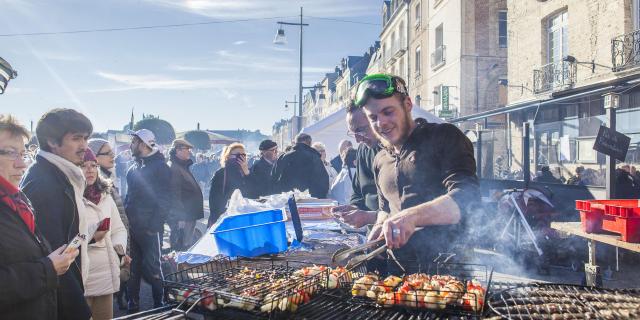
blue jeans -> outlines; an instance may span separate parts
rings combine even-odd
[[[128,283],[129,303],[139,304],[139,297],[141,280],[143,279],[152,286],[152,295],[154,302],[154,307],[160,307],[163,303],[163,276],[161,268],[160,255],[160,234],[156,232],[152,232],[144,230],[135,230],[131,229],[131,235],[130,239],[131,243],[131,275]]]

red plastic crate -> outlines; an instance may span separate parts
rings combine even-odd
[[[627,242],[640,243],[640,200],[576,200],[576,209],[580,211],[581,221],[583,230],[588,233],[598,233],[604,231],[602,230],[620,234],[621,240]]]

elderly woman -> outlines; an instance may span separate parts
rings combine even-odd
[[[209,227],[216,222],[220,215],[226,211],[227,203],[233,193],[237,188],[241,191],[244,197],[250,198],[254,196],[252,188],[250,187],[248,178],[249,172],[246,153],[244,145],[237,143],[233,143],[226,147],[223,152],[220,160],[221,168],[216,171],[211,181],[211,187],[209,195],[209,201],[210,213],[208,223]]]
[[[110,181],[100,177],[97,160],[91,149],[86,149],[82,168],[87,184],[84,194],[84,198],[97,207],[97,211],[92,211],[90,216],[86,217],[88,225],[100,224],[99,232],[105,233],[94,236],[95,242],[89,245],[88,250],[90,265],[87,282],[84,284],[86,301],[91,308],[94,320],[107,319],[113,319],[113,294],[120,290],[120,267],[121,261],[117,252],[123,252],[127,244],[127,231],[122,221],[116,204],[111,194],[114,190]],[[128,263],[128,258],[124,257],[124,263]]]
[[[0,309],[2,319],[57,319],[57,294],[58,276],[64,274],[79,253],[77,249],[65,249],[65,245],[52,252],[48,243],[43,237],[35,223],[34,214],[29,202],[19,189],[18,186],[26,168],[26,157],[25,144],[29,136],[28,131],[16,122],[12,116],[0,115]]]
[[[313,143],[312,148],[319,152],[323,163],[329,177],[329,186],[333,185],[333,184],[335,180],[338,175],[338,173],[331,163],[326,160],[326,148],[324,144],[320,142],[317,142]]]

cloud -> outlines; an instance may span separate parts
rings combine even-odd
[[[240,41],[236,41],[232,44],[235,45],[242,45],[247,43],[247,41],[239,40]]]
[[[189,0],[185,1],[165,0],[146,0],[148,3],[173,9],[177,9],[196,14],[213,18],[224,19],[278,17],[296,15],[299,13],[299,6],[303,6],[305,11],[315,16],[322,17],[346,17],[367,16],[373,14],[377,15],[382,5],[381,2],[368,0],[351,1],[337,0],[306,0],[296,1],[295,6],[291,0]]]
[[[293,52],[294,50],[294,49],[289,47],[285,47],[273,45],[274,46],[267,46],[263,47],[274,51],[285,52]]]
[[[185,65],[173,64],[168,66],[167,65],[167,69],[174,71],[228,71],[231,69],[222,67],[206,66],[201,66]]]
[[[190,90],[210,88],[229,86],[229,82],[225,80],[209,79],[200,79],[190,80],[173,78],[165,75],[149,74],[145,75],[125,74],[121,74],[99,71],[96,74],[100,77],[117,83],[121,86],[117,87],[92,90],[90,92],[124,91],[144,89],[145,90]]]
[[[251,54],[234,52],[227,50],[219,50],[214,53],[217,55],[216,59],[211,63],[214,65],[232,67],[238,69],[242,69],[256,71],[260,71],[280,73],[291,73],[298,72],[299,68],[296,63],[298,59],[293,59],[276,57],[272,57],[261,55],[260,56]],[[333,69],[328,67],[308,66],[303,67],[303,72],[308,73],[324,73],[329,72]]]

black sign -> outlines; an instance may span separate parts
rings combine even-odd
[[[629,147],[630,141],[630,137],[604,126],[601,126],[598,133],[594,144],[593,149],[597,151],[610,156],[620,161],[625,161],[626,155]]]

